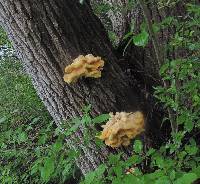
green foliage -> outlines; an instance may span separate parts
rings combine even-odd
[[[158,150],[150,149],[144,153],[142,149],[142,144],[140,140],[136,140],[133,146],[133,155],[128,159],[124,161],[121,157],[122,157],[122,153],[117,155],[113,155],[111,154],[109,158],[107,163],[99,166],[96,170],[87,174],[81,184],[89,183],[93,182],[101,184],[108,184],[106,183],[119,184],[123,183],[125,184],[129,184],[133,182],[137,184],[161,184],[165,183],[167,184],[171,183],[178,184],[187,184],[191,183],[200,177],[200,167],[198,166],[199,160],[195,164],[194,160],[189,160],[196,157],[191,157],[191,153],[195,153],[191,150],[187,153],[184,151],[178,152],[177,156],[167,154],[167,149],[163,146]],[[143,173],[141,166],[142,163],[145,163],[150,160],[151,161],[150,168],[154,172],[148,173]],[[188,167],[186,168],[191,170],[189,172],[184,171],[183,167]]]
[[[25,75],[20,63],[13,59],[9,58],[5,58],[0,61],[0,140],[0,183],[4,184],[17,183],[46,183],[49,181],[59,183],[63,183],[72,177],[72,171],[75,169],[74,164],[75,153],[69,150],[66,150],[66,144],[64,141],[64,136],[56,134],[54,125],[49,115],[44,106],[39,99],[33,87],[29,78]]]
[[[195,4],[186,4],[187,10],[184,20],[178,17],[167,17],[159,23],[154,23],[152,26],[155,37],[162,30],[172,27],[176,29],[176,31],[171,37],[169,42],[164,47],[166,52],[171,53],[175,52],[185,54],[176,54],[176,58],[166,58],[165,62],[160,69],[160,75],[167,85],[155,87],[155,96],[163,106],[171,111],[173,116],[166,116],[163,120],[164,123],[172,122],[177,126],[176,130],[171,132],[171,138],[158,149],[151,148],[145,151],[142,142],[138,140],[135,140],[133,146],[133,154],[129,159],[125,160],[122,159],[123,152],[117,155],[111,155],[105,165],[100,166],[104,169],[98,168],[95,171],[88,173],[81,183],[93,182],[102,184],[106,183],[119,184],[123,183],[126,184],[132,183],[145,184],[189,184],[200,178],[200,160],[199,133],[200,123],[199,119],[200,115],[200,61],[199,63],[200,55],[199,32],[200,6]],[[127,44],[124,50],[125,51],[129,44],[133,44],[144,47],[147,45],[149,37],[148,31],[145,24],[142,24],[140,33],[136,35],[134,33],[134,21],[131,28],[131,30],[124,36],[124,40],[127,40]],[[162,8],[165,7],[174,7],[179,1],[159,1],[158,5]],[[130,168],[133,168],[133,173],[130,173]],[[126,174],[128,170],[130,174]]]
[[[3,46],[12,47],[11,43],[10,42],[7,37],[6,33],[0,25],[0,47]]]
[[[83,116],[80,118],[76,117],[76,118],[69,120],[69,122],[68,123],[64,122],[59,126],[57,127],[57,131],[62,134],[64,134],[66,138],[70,136],[78,130],[81,129],[83,130],[84,138],[84,140],[83,140],[86,146],[91,140],[95,140],[97,146],[101,146],[102,144],[102,142],[97,138],[99,133],[94,127],[96,125],[100,125],[111,117],[110,116],[109,114],[102,114],[98,116],[93,118],[90,114],[91,109],[91,105],[88,105],[83,108]],[[79,151],[78,148],[77,151]],[[70,128],[69,126],[70,123]]]
[[[130,31],[125,35],[123,39],[126,40],[128,39],[128,41],[125,47],[123,52],[125,53],[126,50],[130,44],[133,44],[137,46],[144,47],[148,44],[149,38],[149,34],[147,30],[146,29],[146,25],[145,23],[141,24],[141,32],[137,34],[134,33],[134,26],[135,22],[132,22]]]

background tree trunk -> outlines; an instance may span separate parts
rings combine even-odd
[[[140,5],[137,0],[130,1],[128,0],[102,0],[94,1],[96,0],[91,0],[94,9],[99,5],[106,4],[110,6],[110,9],[107,13],[107,17],[113,25],[108,27],[104,17],[101,17],[101,14],[98,14],[102,22],[109,31],[113,31],[117,36],[119,40],[117,40],[117,51],[121,61],[122,60],[128,62],[124,68],[127,66],[132,69],[132,75],[143,84],[151,91],[151,87],[161,83],[159,73],[159,68],[155,54],[154,48],[152,45],[151,39],[148,44],[145,48],[134,46],[134,44],[130,44],[126,51],[124,56],[122,56],[125,47],[128,41],[124,41],[123,38],[130,30],[131,24],[134,24],[134,33],[137,34],[140,32],[140,27],[142,23],[145,23],[143,12]],[[165,18],[172,16],[182,18],[184,19],[186,4],[192,1],[189,0],[179,1],[173,4],[166,1],[153,0],[151,1],[145,1],[147,5],[149,13],[149,18],[152,22],[152,24],[158,24],[162,22]],[[175,58],[178,53],[169,52],[166,46],[169,42],[173,34],[176,32],[175,27],[170,28],[168,27],[162,30],[158,33],[156,33],[159,42],[159,46],[163,53],[163,60],[171,58],[171,59]],[[123,66],[123,64],[118,63]]]
[[[7,31],[16,51],[18,56],[24,64],[26,70],[31,77],[35,88],[38,94],[44,103],[51,115],[58,124],[71,118],[82,115],[82,107],[90,103],[92,106],[92,115],[111,112],[122,111],[133,111],[141,109],[140,101],[139,97],[130,86],[127,79],[120,68],[117,64],[117,59],[113,53],[112,47],[108,39],[105,31],[99,20],[92,12],[90,5],[86,2],[82,5],[76,0],[61,0],[57,1],[51,0],[0,0],[0,21]],[[76,84],[68,85],[63,81],[64,70],[65,66],[70,64],[74,58],[81,54],[86,54],[90,53],[100,56],[106,61],[101,79],[81,79]],[[84,174],[90,170],[95,169],[100,163],[104,162],[107,156],[111,150],[107,147],[103,147],[99,151],[92,140],[86,148],[83,142],[83,131],[79,130],[77,133],[67,140],[69,147],[73,149],[81,148],[81,155],[78,162],[78,166]],[[74,137],[78,138],[79,142],[75,141]],[[63,123],[69,123],[66,121]]]

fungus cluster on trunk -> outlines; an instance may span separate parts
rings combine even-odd
[[[128,146],[133,138],[140,134],[140,133],[144,131],[144,116],[142,112],[138,111],[136,112],[128,112],[130,113],[122,112],[116,112],[116,114],[110,113],[111,118],[109,120],[106,124],[102,126],[103,130],[100,136],[98,137],[102,140],[105,141],[105,144],[113,148],[116,148],[122,146]],[[73,83],[75,83],[79,78],[83,77],[87,77],[100,78],[101,76],[101,72],[103,68],[104,64],[104,61],[98,56],[96,57],[91,54],[89,54],[85,56],[81,55],[76,58],[71,65],[67,66],[65,69],[64,81],[68,83],[68,84]]]
[[[104,61],[100,58],[102,57],[95,57],[91,54],[89,54],[85,56],[81,55],[76,58],[71,65],[67,66],[65,69],[64,81],[68,83],[68,84],[73,83],[75,83],[79,78],[84,77],[100,78],[101,76],[101,72],[103,68],[104,64]]]
[[[129,145],[131,140],[142,132],[144,131],[144,117],[142,113],[138,111],[136,112],[132,112],[128,113],[124,112],[116,112],[116,114],[110,113],[111,118],[109,120],[106,124],[102,126],[104,128],[99,138],[105,141],[105,144],[114,148],[122,146],[127,146]]]

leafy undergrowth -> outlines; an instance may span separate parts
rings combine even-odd
[[[81,184],[105,184],[109,183],[116,184],[128,184],[132,183],[137,184],[192,184],[200,183],[200,141],[199,143],[200,132],[200,73],[199,75],[200,67],[199,23],[200,17],[200,6],[193,1],[185,5],[185,14],[183,17],[169,16],[160,21],[153,24],[146,13],[147,5],[142,1],[138,1],[141,6],[146,8],[143,12],[146,21],[142,24],[140,33],[136,34],[133,28],[123,38],[128,41],[124,51],[132,44],[136,46],[145,48],[150,41],[157,42],[157,34],[170,28],[176,29],[175,33],[170,34],[169,43],[163,43],[166,53],[170,53],[166,58],[162,56],[161,52],[157,54],[164,58],[161,63],[158,56],[156,59],[163,65],[159,69],[159,75],[162,79],[161,85],[154,87],[154,95],[157,99],[157,102],[162,104],[166,113],[162,123],[171,123],[171,137],[157,149],[145,147],[141,140],[135,140],[133,144],[133,154],[126,162],[122,158],[123,153],[116,155],[111,155],[106,163],[99,166],[95,171],[88,173]],[[178,6],[177,2],[166,2],[158,0],[158,4],[162,4],[160,8]],[[155,52],[160,50],[155,43],[154,48]],[[175,53],[174,57],[169,56]],[[148,35],[155,35],[152,37]]]
[[[4,184],[11,183],[45,183],[49,182],[64,183],[71,182],[76,183],[72,176],[75,169],[74,159],[75,153],[69,150],[66,150],[66,146],[64,142],[64,136],[56,134],[53,122],[45,107],[39,99],[33,87],[29,78],[24,73],[20,63],[13,58],[6,58],[0,60],[0,183]]]

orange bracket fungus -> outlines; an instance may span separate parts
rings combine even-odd
[[[82,55],[78,56],[74,61],[73,59],[73,63],[65,68],[64,81],[68,83],[68,84],[76,82],[80,77],[87,77],[100,78],[101,76],[101,70],[102,70],[104,65],[104,61],[99,57],[98,56],[96,57],[91,54],[89,54],[85,56]]]
[[[105,144],[112,147],[112,148],[116,148],[122,146],[128,146],[130,143],[131,139],[132,139],[139,134],[144,131],[144,115],[142,114],[143,113],[138,111],[136,112],[132,112],[128,113],[124,112],[116,112],[116,114],[110,113],[111,118],[109,120],[106,124],[102,126],[104,128],[100,136],[99,137],[100,139],[105,141]]]

